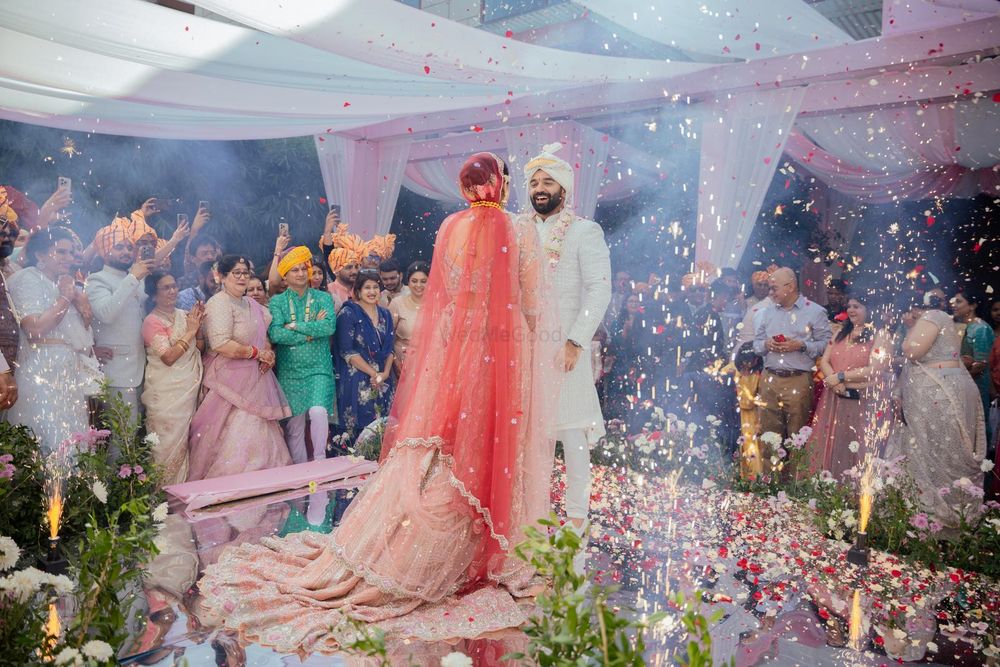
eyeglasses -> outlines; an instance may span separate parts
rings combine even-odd
[[[241,278],[249,278],[252,274],[248,271],[237,271],[235,270],[230,272],[230,275],[238,279]]]

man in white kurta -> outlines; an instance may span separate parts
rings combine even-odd
[[[144,290],[143,281],[150,271],[152,264],[150,260],[135,260],[136,247],[124,230],[114,224],[99,230],[95,244],[105,263],[104,269],[88,276],[85,290],[92,306],[95,344],[109,351],[110,355],[101,366],[108,380],[112,394],[119,392],[130,408],[134,418],[139,415],[139,389],[142,385],[146,359],[141,330],[145,315],[144,304],[147,296]]]
[[[590,449],[606,432],[593,374],[590,344],[607,310],[611,297],[611,273],[609,252],[602,229],[596,222],[576,216],[569,204],[573,189],[573,171],[571,165],[552,154],[560,144],[545,146],[541,154],[527,163],[525,170],[529,197],[534,211],[527,214],[535,223],[540,236],[544,259],[550,270],[551,301],[558,309],[559,320],[565,337],[566,373],[560,395],[557,436],[563,446],[567,472],[566,513],[572,524],[582,531],[587,519],[591,484],[590,465]]]

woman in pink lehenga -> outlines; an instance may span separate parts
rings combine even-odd
[[[421,317],[410,343],[406,372],[399,386],[383,442],[381,468],[358,494],[334,534],[300,533],[230,550],[206,574],[199,588],[220,622],[240,632],[244,639],[290,652],[333,651],[351,634],[346,618],[375,623],[393,636],[429,640],[467,638],[521,625],[527,618],[513,598],[530,591],[534,572],[513,554],[523,526],[548,513],[553,439],[550,427],[558,393],[557,351],[561,348],[552,310],[540,304],[541,258],[536,232],[526,223],[519,227],[503,209],[508,185],[505,164],[491,153],[473,155],[463,166],[459,184],[471,207],[446,218],[438,234]]]
[[[292,415],[273,370],[275,357],[267,338],[267,330],[271,320],[270,312],[244,293],[251,274],[249,259],[229,254],[218,261],[218,268],[223,288],[207,302],[205,309],[205,329],[209,349],[205,356],[201,402],[191,421],[189,448],[189,466],[187,482],[289,465],[292,461],[278,421]]]

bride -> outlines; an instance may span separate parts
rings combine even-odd
[[[471,156],[460,171],[460,188],[470,207],[446,218],[438,232],[427,290],[384,438],[379,468],[350,505],[339,527],[330,535],[305,532],[232,548],[207,570],[199,586],[209,613],[246,640],[288,652],[334,651],[351,632],[348,619],[376,624],[391,635],[429,641],[474,637],[522,624],[526,619],[515,598],[528,592],[535,572],[513,554],[523,527],[548,514],[554,434],[551,430],[558,391],[557,351],[561,348],[552,310],[541,303],[543,272],[537,233],[527,223],[519,224],[504,210],[510,184],[506,164],[491,152]]]

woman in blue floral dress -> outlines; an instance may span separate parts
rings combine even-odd
[[[354,287],[354,300],[345,302],[338,315],[336,329],[337,402],[340,425],[352,440],[369,424],[379,418],[387,416],[392,401],[394,389],[392,376],[394,333],[391,313],[378,304],[381,288],[377,272],[363,271],[358,274]]]

